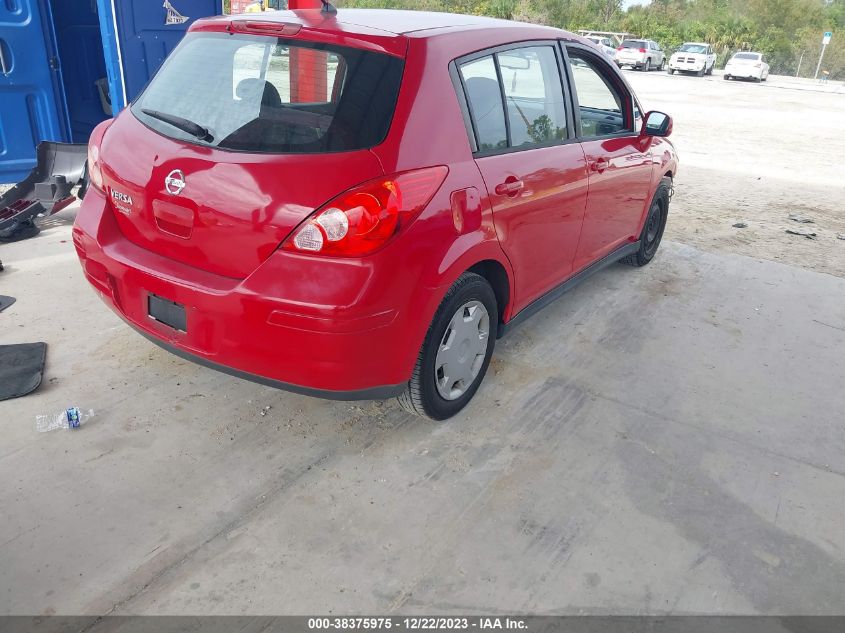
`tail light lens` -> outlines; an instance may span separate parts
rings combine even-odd
[[[89,138],[88,151],[87,155],[88,175],[89,183],[94,186],[97,190],[102,191],[104,187],[101,167],[100,146],[105,133],[107,129],[113,121],[113,119],[109,119],[97,125],[92,132]]]
[[[624,50],[622,49],[625,47],[620,46],[619,46],[615,49],[618,51]]]
[[[645,48],[641,48],[639,49],[638,49],[640,53],[645,53],[646,51],[646,49]]]
[[[88,173],[89,183],[99,191],[103,191],[103,180],[99,162],[99,146],[93,142],[89,142],[88,149]]]
[[[428,203],[442,184],[448,172],[448,167],[436,166],[402,173],[369,181],[345,192],[325,205],[300,226],[281,246],[284,250],[342,257],[355,257],[372,253],[381,247],[400,230],[412,222]]]

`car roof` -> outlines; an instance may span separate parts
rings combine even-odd
[[[425,11],[382,9],[338,9],[337,14],[326,14],[315,8],[306,10],[288,10],[220,16],[203,19],[204,23],[216,22],[245,21],[275,22],[299,24],[305,27],[331,27],[333,23],[342,27],[343,32],[352,33],[371,34],[375,31],[380,31],[385,34],[400,35],[424,36],[427,31],[444,31],[483,27],[499,29],[532,27],[537,29],[565,34],[573,39],[582,39],[578,36],[555,28],[482,16]]]
[[[685,46],[686,45],[692,45],[705,46],[705,47],[710,45],[704,42],[685,42],[681,45]]]

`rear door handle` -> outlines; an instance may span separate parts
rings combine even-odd
[[[608,160],[604,158],[599,158],[594,161],[592,161],[590,166],[592,171],[596,172],[601,173],[607,169],[610,164]]]
[[[516,177],[509,177],[505,182],[498,184],[495,188],[495,193],[498,195],[506,195],[511,197],[515,196],[523,189],[524,185],[523,181],[515,178]]]

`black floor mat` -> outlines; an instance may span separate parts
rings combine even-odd
[[[46,357],[47,344],[42,342],[34,343],[7,345],[0,345],[0,401],[25,395],[33,391],[40,385]]]
[[[15,297],[0,295],[0,313],[6,308],[10,306],[15,303],[16,299]]]

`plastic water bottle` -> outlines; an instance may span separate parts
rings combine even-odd
[[[40,415],[36,416],[36,427],[38,432],[46,432],[58,429],[76,429],[93,417],[94,417],[94,410],[90,409],[82,413],[78,407],[71,407],[58,413]]]

